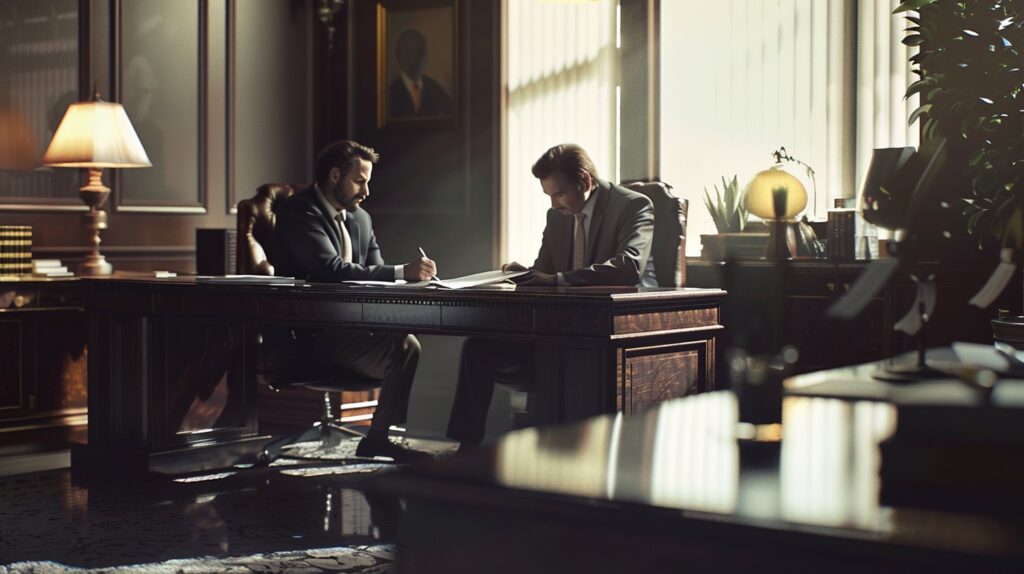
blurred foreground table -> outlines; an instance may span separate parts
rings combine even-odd
[[[407,497],[407,508],[398,532],[403,550],[399,572],[781,572],[1024,572],[1024,530],[1020,512],[1022,495],[1008,496],[1004,509],[950,509],[940,500],[918,500],[911,504],[883,502],[880,445],[890,443],[900,430],[900,406],[882,396],[837,398],[791,395],[784,398],[782,424],[753,428],[737,424],[739,407],[735,393],[722,391],[665,402],[639,416],[607,415],[562,428],[528,429],[507,435],[493,447],[374,479],[375,488]],[[868,374],[873,365],[796,377],[787,381],[790,388],[807,388],[831,380],[855,380]],[[972,402],[975,394],[959,394]]]

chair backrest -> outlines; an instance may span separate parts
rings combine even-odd
[[[661,181],[634,181],[622,182],[624,187],[643,194],[650,198],[653,204],[655,222],[650,259],[641,277],[641,286],[682,287],[686,286],[686,261],[685,248],[688,199],[675,197],[671,192],[671,186]]]
[[[241,200],[237,206],[237,273],[255,275],[273,275],[273,237],[276,220],[276,211],[279,203],[303,187],[290,184],[268,183],[258,187],[254,196],[249,199]]]

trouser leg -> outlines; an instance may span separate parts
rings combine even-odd
[[[371,431],[386,431],[390,426],[403,423],[407,417],[409,399],[421,348],[416,336],[399,334],[359,333],[332,330],[317,334],[315,341],[317,359],[340,369],[382,380],[378,403],[371,425]]]
[[[532,344],[526,343],[469,338],[463,343],[457,386],[447,432],[448,437],[457,440],[464,445],[476,445],[483,441],[488,411],[496,383],[527,386],[532,378]]]

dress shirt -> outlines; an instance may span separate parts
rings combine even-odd
[[[342,229],[347,218],[347,210],[338,210],[328,201],[319,187],[318,184],[314,184],[314,190],[318,197],[326,208],[329,216],[336,224],[337,230],[342,236],[349,235],[349,242],[352,247],[352,257],[354,262],[356,251],[356,247],[352,245],[351,238],[346,229]],[[400,280],[404,279],[404,265],[395,265],[395,280]],[[343,254],[338,255],[343,257]]]
[[[416,114],[419,114],[422,104],[423,83],[422,78],[415,80],[411,78],[402,71],[401,76],[402,80],[414,104],[414,110]]]

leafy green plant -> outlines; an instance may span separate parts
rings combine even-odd
[[[1021,52],[1024,45],[1024,3],[1014,0],[904,0],[895,13],[917,11],[918,16],[905,16],[911,24],[902,43],[921,48],[911,60],[920,79],[908,86],[907,95],[921,94],[921,105],[910,115],[910,123],[922,119],[922,139],[944,136],[954,145],[970,185],[962,197],[967,230],[976,236],[980,245],[991,237],[1000,238],[1015,211],[1019,210],[1024,199],[1024,61]]]
[[[717,185],[712,185],[715,192],[714,199],[705,186],[705,204],[714,221],[718,233],[735,232],[741,232],[744,228],[748,218],[748,214],[742,200],[742,195],[740,191],[736,174],[731,181],[722,176],[722,191],[718,189]]]

